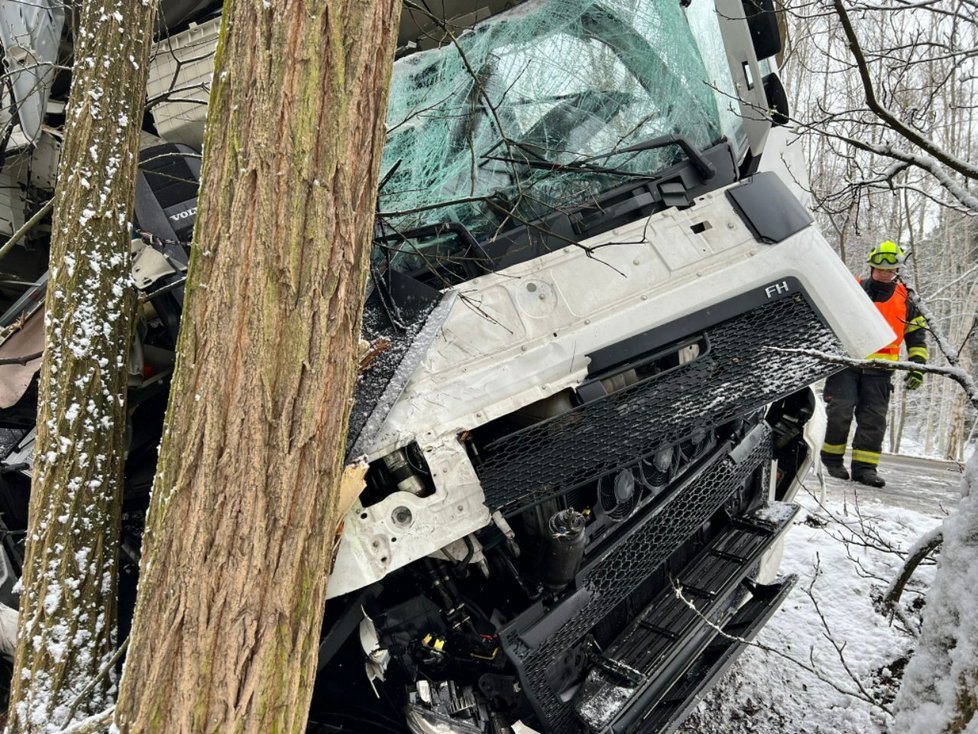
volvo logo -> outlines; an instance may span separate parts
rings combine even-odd
[[[169,216],[170,219],[175,222],[182,221],[190,218],[194,216],[197,211],[197,207],[193,207],[184,211]]]

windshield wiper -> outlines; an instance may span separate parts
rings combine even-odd
[[[633,172],[618,168],[589,165],[583,162],[577,162],[565,164],[540,160],[521,159],[498,156],[486,156],[481,157],[486,161],[493,161],[516,164],[529,168],[555,172],[594,173],[618,175],[647,179],[654,178],[650,174]]]
[[[651,139],[634,145],[593,156],[583,159],[587,161],[596,160],[622,154],[638,152],[675,145],[681,148],[700,174],[704,181],[711,179],[716,175],[716,169],[688,139],[681,135],[671,134]]]
[[[494,145],[487,153],[482,156],[482,160],[492,160],[523,165],[531,168],[563,172],[577,172],[625,175],[641,178],[653,178],[648,174],[630,172],[617,167],[597,166],[588,164],[588,162],[623,154],[639,152],[676,145],[682,149],[704,181],[712,179],[716,174],[716,167],[683,135],[670,134],[641,142],[637,144],[608,152],[582,158],[571,163],[564,164],[547,161],[545,157],[526,146],[518,143],[510,144],[524,152],[534,156],[539,160],[521,159],[489,155],[499,144]]]

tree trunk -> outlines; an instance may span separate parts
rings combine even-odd
[[[974,590],[978,584],[978,485],[978,452],[971,457],[964,473],[962,491],[966,493],[955,513],[943,522],[944,541],[934,580],[928,593],[922,621],[922,631],[917,648],[907,667],[895,701],[894,731],[909,734],[950,734],[974,730],[974,721],[978,712],[978,641],[975,634]]]
[[[372,230],[389,79],[400,9],[400,1],[352,2],[229,0],[225,8],[208,117],[201,195],[176,367],[143,548],[139,595],[115,723],[124,732],[303,732],[315,674],[327,579],[337,521],[336,499],[356,364],[362,301]]]
[[[138,158],[140,113],[145,96],[145,82],[156,3],[123,0],[82,3],[71,90],[56,193],[46,302],[45,351],[41,373],[34,471],[8,729],[12,732],[56,731],[105,707],[113,681],[106,674],[75,707],[76,697],[104,670],[115,648],[115,596],[125,434],[127,363],[134,301],[130,269],[130,219]]]

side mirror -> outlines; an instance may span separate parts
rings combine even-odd
[[[748,25],[756,57],[759,61],[774,56],[782,50],[782,40],[778,23],[774,0],[742,0],[745,17]]]
[[[788,123],[790,113],[787,95],[782,83],[776,74],[772,73],[763,77],[762,83],[766,98],[772,124],[775,127],[784,125]]]

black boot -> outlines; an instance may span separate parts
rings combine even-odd
[[[842,480],[850,480],[850,475],[841,460],[837,461],[826,461],[823,457],[822,461],[823,465],[830,476]]]
[[[862,466],[858,467],[854,465],[852,473],[853,480],[868,486],[879,488],[885,487],[885,480],[879,475],[875,466]]]

